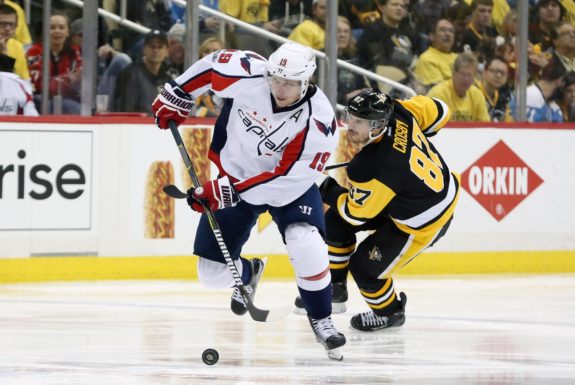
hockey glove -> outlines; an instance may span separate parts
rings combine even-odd
[[[188,189],[188,195],[187,202],[194,211],[202,213],[205,212],[204,205],[208,207],[213,211],[224,208],[233,207],[240,201],[240,198],[228,177],[224,175],[224,177],[206,182],[201,187]]]
[[[164,85],[159,95],[157,96],[152,105],[152,111],[154,115],[156,125],[162,129],[169,129],[168,121],[172,120],[176,123],[176,127],[186,120],[193,105],[193,101],[191,96],[177,85],[173,80]]]
[[[336,207],[338,197],[342,194],[347,192],[346,188],[341,187],[335,179],[329,176],[327,176],[319,187],[320,192],[323,202],[331,206],[332,207]]]

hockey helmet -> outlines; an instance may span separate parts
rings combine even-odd
[[[381,129],[383,129],[382,132],[377,134],[376,136],[383,134],[386,130],[389,120],[390,119],[394,109],[392,99],[378,89],[372,88],[362,92],[348,101],[348,105],[345,111],[344,121],[349,121],[349,115],[364,119],[369,121],[371,132]],[[371,139],[375,138],[370,134]]]
[[[270,56],[268,60],[268,71],[269,75],[275,76],[289,80],[300,81],[300,98],[304,96],[309,84],[310,79],[314,73],[316,66],[315,54],[311,48],[292,42],[287,42],[282,45],[274,52]]]

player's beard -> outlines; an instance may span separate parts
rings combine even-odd
[[[347,138],[348,142],[354,145],[358,145],[362,146],[366,144],[370,138],[366,136],[364,139],[359,132],[351,130],[348,127],[347,134]]]

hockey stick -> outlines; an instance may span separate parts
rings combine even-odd
[[[343,163],[335,164],[327,166],[324,169],[324,171],[328,171],[334,169],[335,169],[343,167],[347,167],[349,164],[349,162],[345,162]]]
[[[207,205],[203,205],[212,231],[219,246],[221,252],[231,273],[234,280],[235,286],[239,291],[246,307],[251,316],[255,321],[264,322],[282,319],[292,312],[292,308],[290,307],[274,310],[263,310],[256,307],[251,299],[245,286],[242,281],[236,266],[230,255],[213,212]],[[192,184],[194,188],[200,187],[201,185],[193,167],[191,160],[186,150],[180,134],[174,122],[170,120],[168,123],[171,132],[178,147],[181,156],[192,180]],[[171,197],[171,193],[178,195],[176,198],[182,198],[188,195],[179,190],[176,186],[170,185],[164,187],[164,192]]]

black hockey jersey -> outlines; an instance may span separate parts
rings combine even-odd
[[[360,226],[383,215],[389,216],[401,230],[410,233],[421,230],[432,231],[443,225],[451,218],[459,190],[458,176],[452,173],[437,150],[427,138],[436,134],[449,119],[449,110],[446,104],[439,100],[423,96],[417,96],[404,101],[394,100],[394,111],[385,134],[365,146],[350,162],[347,168],[348,178],[350,182],[349,191],[337,198],[337,209],[342,218],[353,225]]]

